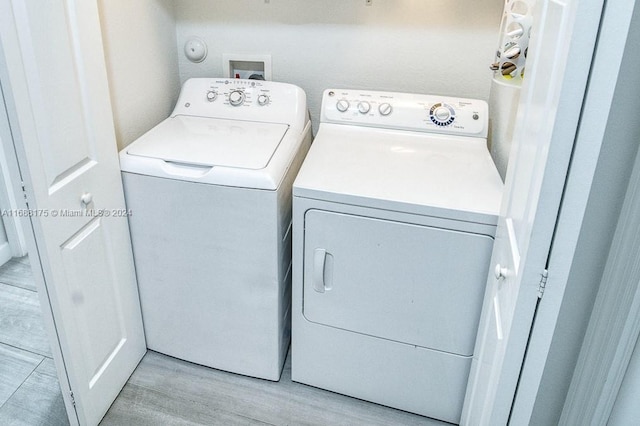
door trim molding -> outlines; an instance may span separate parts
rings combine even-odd
[[[560,423],[565,424],[606,424],[610,415],[640,333],[640,259],[637,255],[640,251],[640,217],[637,213],[640,209],[640,151],[635,164],[604,272],[602,281],[582,348],[570,387]]]
[[[0,149],[0,208],[10,210],[15,210],[24,208],[19,167],[14,145],[12,132],[10,127],[7,106],[7,102],[4,95],[2,81],[0,81],[0,115],[0,139],[6,141]],[[19,217],[13,216],[2,216],[2,222],[4,225],[12,257],[21,257],[27,254],[27,246],[25,234],[23,230],[26,222]],[[3,56],[3,51],[0,46],[0,56]]]
[[[567,298],[565,291],[571,278],[573,262],[586,213],[602,147],[606,133],[611,109],[615,102],[614,96],[624,56],[629,27],[634,0],[629,0],[615,8],[603,9],[600,21],[602,25],[599,33],[577,135],[566,187],[548,266],[550,273],[546,292],[539,305],[537,314],[511,415],[511,424],[530,424],[539,393],[550,350],[554,344],[554,334],[559,321],[573,320],[559,317]]]

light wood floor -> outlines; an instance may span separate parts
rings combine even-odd
[[[288,357],[281,381],[273,382],[241,376],[200,366],[149,351],[145,356],[102,421],[103,426],[158,425],[404,425],[440,426],[449,424],[292,382]],[[27,258],[12,260],[0,269],[0,425],[22,426],[43,425],[52,426],[68,424],[60,390],[40,314],[38,301]]]

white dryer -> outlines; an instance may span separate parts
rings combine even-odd
[[[294,220],[292,380],[450,422],[459,422],[472,357],[501,199],[503,185],[486,146],[488,114],[486,102],[468,99],[357,90],[325,90],[323,97],[320,128],[295,182],[293,204]]]
[[[310,145],[311,135],[304,92],[296,86],[274,82],[228,79],[191,79],[185,82],[174,110],[170,117],[121,151],[120,158],[127,207],[131,213],[129,221],[148,349],[207,366],[265,379],[279,380],[290,338],[291,190],[293,180]]]

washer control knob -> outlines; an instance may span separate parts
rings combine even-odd
[[[366,101],[362,101],[358,103],[357,108],[358,106],[358,111],[362,114],[366,114],[370,111],[371,107],[370,103]]]
[[[216,91],[212,90],[211,90],[207,92],[206,97],[209,102],[212,102],[216,100],[218,95]]]
[[[336,107],[338,111],[342,112],[346,112],[349,109],[350,105],[349,101],[345,99],[341,99],[336,103]]]
[[[267,105],[268,104],[270,100],[269,96],[265,94],[262,94],[258,96],[258,104],[261,106]]]
[[[240,106],[244,103],[245,99],[245,93],[241,90],[234,90],[229,93],[229,103],[233,106]]]
[[[380,114],[383,116],[387,116],[391,114],[393,110],[393,108],[391,104],[387,103],[383,103],[381,104],[380,104],[378,109]]]

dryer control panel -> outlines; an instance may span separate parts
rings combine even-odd
[[[306,96],[303,90],[294,85],[269,81],[223,78],[191,78],[184,83],[176,106],[171,116],[174,117],[179,115],[263,122],[278,123],[293,125],[306,122]]]
[[[347,124],[360,126],[384,128],[486,138],[488,130],[488,105],[485,101],[471,99],[429,95],[347,89],[329,89],[324,92],[322,104],[321,122]]]

